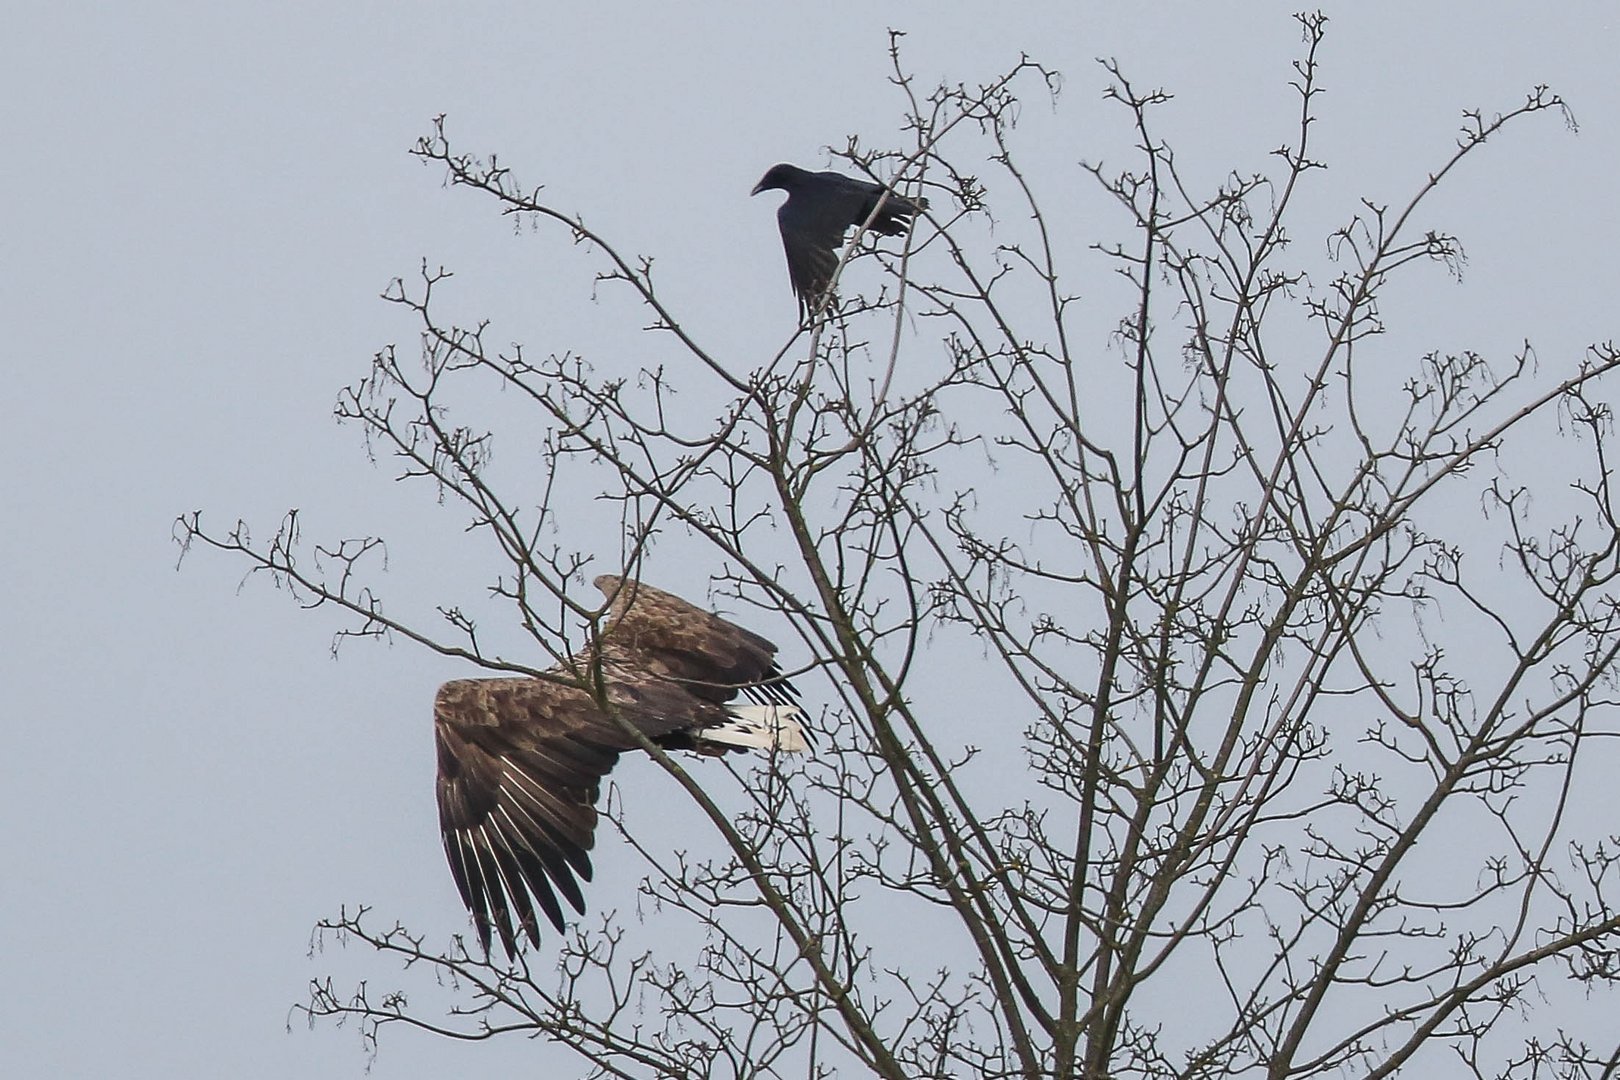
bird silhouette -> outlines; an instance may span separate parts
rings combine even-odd
[[[882,185],[829,171],[811,172],[789,164],[778,164],[769,169],[750,194],[778,188],[788,193],[777,214],[792,285],[804,316],[814,313],[828,292],[838,265],[838,252],[849,228],[865,224],[880,235],[895,236],[906,234],[914,217],[928,206],[926,198],[902,196]]]

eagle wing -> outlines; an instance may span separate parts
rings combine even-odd
[[[660,589],[613,575],[601,575],[593,582],[610,600],[609,617],[602,631],[601,656],[612,667],[637,670],[675,682],[696,698],[719,706],[734,699],[739,691],[762,704],[792,705],[798,693],[786,680],[775,661],[776,645],[763,637]]]
[[[605,739],[603,717],[588,693],[559,679],[507,678],[451,681],[440,688],[435,703],[435,732],[438,761],[437,793],[443,842],[453,876],[487,952],[492,919],[509,954],[515,953],[512,911],[516,908],[519,929],[538,945],[538,926],[532,897],[560,932],[564,924],[558,893],[578,912],[585,910],[578,881],[590,879],[599,782],[617,762],[620,740]]]
[[[538,947],[540,911],[561,932],[566,925],[561,900],[582,914],[585,909],[580,883],[589,880],[600,784],[623,752],[641,745],[620,721],[627,721],[649,739],[682,742],[685,733],[725,723],[730,718],[722,706],[742,690],[761,703],[791,704],[794,694],[773,662],[775,646],[762,637],[650,586],[605,575],[596,584],[613,600],[598,651],[607,700],[617,717],[604,711],[584,685],[595,674],[583,663],[574,675],[562,667],[542,677],[453,680],[440,687],[434,707],[438,763],[437,793],[443,842],[454,880],[487,952],[494,930],[509,954],[515,956],[519,934]]]
[[[555,678],[504,678],[451,681],[440,688],[434,707],[438,763],[437,794],[443,843],[454,880],[487,952],[493,927],[510,956],[515,954],[517,933],[539,946],[537,906],[560,932],[565,927],[560,897],[578,912],[585,911],[580,882],[590,880],[600,783],[624,752],[638,743],[582,689],[558,672]],[[652,739],[719,720],[720,713],[673,685],[634,679],[614,683],[609,695],[618,712]]]

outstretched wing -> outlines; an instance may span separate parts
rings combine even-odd
[[[601,634],[601,656],[618,670],[631,670],[672,682],[702,702],[721,705],[735,698],[739,691],[762,704],[792,705],[798,696],[775,662],[776,645],[763,637],[662,590],[614,575],[601,575],[593,583],[610,599],[609,618]]]
[[[838,205],[836,216],[843,218],[847,227],[859,226],[871,219],[870,229],[882,235],[895,236],[904,234],[911,226],[913,217],[928,206],[928,199],[921,197],[909,198],[892,191],[881,184],[829,171],[814,174],[828,205]]]
[[[435,732],[438,755],[437,793],[443,842],[454,879],[486,953],[496,932],[509,956],[515,956],[520,935],[538,947],[541,912],[560,932],[566,923],[561,901],[584,913],[581,882],[589,881],[600,784],[624,751],[642,745],[625,723],[649,739],[684,746],[687,733],[720,727],[736,719],[723,705],[741,691],[763,704],[790,705],[795,695],[773,662],[775,646],[763,638],[652,587],[604,575],[596,583],[612,601],[599,652],[611,716],[594,696],[558,668],[553,677],[456,680],[442,685],[435,701]],[[581,663],[579,675],[588,681],[591,664]]]
[[[830,285],[838,264],[838,255],[848,223],[820,212],[814,202],[793,194],[778,210],[778,220],[791,282],[805,315],[813,311]]]
[[[871,222],[870,228],[881,235],[903,235],[910,227],[912,218],[928,205],[926,199],[910,199],[892,192],[884,199],[886,189],[881,185],[831,172],[806,174],[777,212],[792,284],[806,313],[813,310],[830,286],[838,264],[839,253],[849,228]]]
[[[441,686],[435,702],[435,730],[438,758],[437,792],[443,843],[457,887],[474,920],[483,948],[489,949],[492,921],[509,955],[515,954],[514,909],[518,930],[538,946],[539,936],[535,902],[560,932],[565,924],[558,894],[578,912],[585,911],[579,881],[589,881],[600,781],[615,765],[620,747],[602,739],[602,717],[588,693],[563,683],[531,678],[456,680]]]

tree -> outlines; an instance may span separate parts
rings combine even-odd
[[[1084,300],[1069,285],[1084,252],[1043,183],[1019,168],[1014,120],[1023,87],[1056,93],[1056,76],[1026,58],[988,85],[919,91],[892,47],[910,149],[873,151],[853,142],[836,155],[849,169],[929,194],[930,209],[903,251],[851,247],[880,286],[818,315],[772,358],[734,362],[709,352],[658,297],[651,270],[495,163],[454,149],[441,119],[414,154],[509,213],[598,254],[602,281],[638,296],[670,361],[627,376],[564,354],[538,360],[438,315],[443,270],[386,294],[420,325],[421,362],[385,349],[337,412],[494,545],[503,648],[464,602],[446,602],[439,627],[382,606],[375,538],[309,547],[292,513],[267,543],[181,518],[181,542],[226,550],[311,604],[344,613],[343,635],[401,637],[496,672],[538,673],[595,630],[600,604],[582,588],[585,567],[637,574],[656,549],[710,565],[721,604],[767,611],[798,635],[808,697],[827,703],[813,760],[701,766],[647,748],[708,825],[690,851],[655,842],[610,798],[609,814],[645,862],[641,922],[593,918],[511,965],[352,910],[321,923],[317,936],[365,942],[404,964],[397,993],[313,985],[310,1018],[360,1018],[369,1040],[394,1023],[468,1039],[520,1032],[565,1042],[593,1076],[817,1075],[1055,1077],[1384,1074],[1613,1077],[1620,1060],[1612,1023],[1580,1024],[1581,996],[1611,1003],[1620,968],[1614,830],[1598,810],[1613,750],[1620,558],[1607,393],[1620,353],[1605,343],[1576,358],[1408,352],[1388,344],[1379,298],[1426,267],[1460,268],[1460,241],[1423,225],[1426,200],[1498,133],[1565,104],[1542,86],[1504,114],[1468,113],[1456,147],[1401,206],[1360,203],[1318,256],[1289,244],[1299,197],[1322,167],[1311,145],[1325,17],[1308,15],[1293,84],[1298,122],[1267,173],[1235,174],[1203,193],[1154,131],[1168,97],[1105,65],[1137,155],[1129,168],[1085,167],[1134,237],[1093,251],[1119,273]],[[494,433],[456,418],[490,386],[527,412],[502,440],[540,429],[542,472],[497,467]],[[560,494],[584,490],[611,509],[624,545],[614,564],[569,547]],[[1122,312],[1108,334],[1088,333],[1106,303]]]

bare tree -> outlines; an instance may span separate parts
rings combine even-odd
[[[608,808],[646,864],[640,920],[590,919],[512,965],[353,910],[320,924],[318,940],[360,940],[403,964],[396,993],[315,983],[310,1018],[359,1018],[370,1041],[394,1023],[465,1039],[538,1034],[569,1046],[589,1076],[1178,1077],[1426,1074],[1513,1077],[1617,1076],[1614,982],[1620,975],[1613,798],[1620,552],[1608,398],[1620,352],[1600,344],[1577,358],[1404,352],[1384,334],[1379,298],[1425,268],[1460,266],[1460,242],[1426,226],[1426,200],[1488,140],[1537,114],[1570,115],[1546,87],[1503,114],[1469,113],[1454,148],[1403,205],[1359,204],[1322,251],[1290,247],[1297,197],[1321,167],[1310,146],[1325,18],[1307,15],[1294,72],[1298,120],[1269,167],[1200,191],[1154,131],[1166,96],[1105,65],[1136,155],[1127,169],[1085,168],[1133,239],[1086,250],[1041,181],[1017,165],[1017,94],[1056,92],[1055,76],[1026,58],[993,83],[919,91],[894,52],[909,149],[837,153],[850,168],[931,198],[905,251],[851,244],[864,265],[777,355],[736,362],[709,352],[659,298],[650,269],[488,160],[458,152],[440,122],[414,153],[497,206],[601,257],[601,279],[643,302],[665,365],[602,373],[569,354],[538,359],[436,314],[447,274],[427,271],[387,294],[420,325],[421,356],[382,352],[337,413],[475,527],[467,543],[493,544],[491,594],[519,651],[494,649],[464,600],[445,599],[442,623],[382,606],[375,539],[309,547],[291,514],[267,543],[181,518],[181,541],[224,550],[344,620],[342,634],[403,637],[493,671],[536,673],[573,649],[600,615],[580,584],[585,566],[637,574],[655,540],[712,565],[721,606],[762,608],[798,634],[808,696],[827,703],[813,760],[730,767],[654,755],[710,827],[679,852]],[[497,469],[494,435],[457,417],[492,386],[543,432],[542,471]],[[608,500],[624,545],[613,561],[569,548],[557,500],[584,489]],[[1083,300],[1068,282],[1100,260],[1119,271]],[[1609,1011],[1583,1028],[1583,1002]]]

